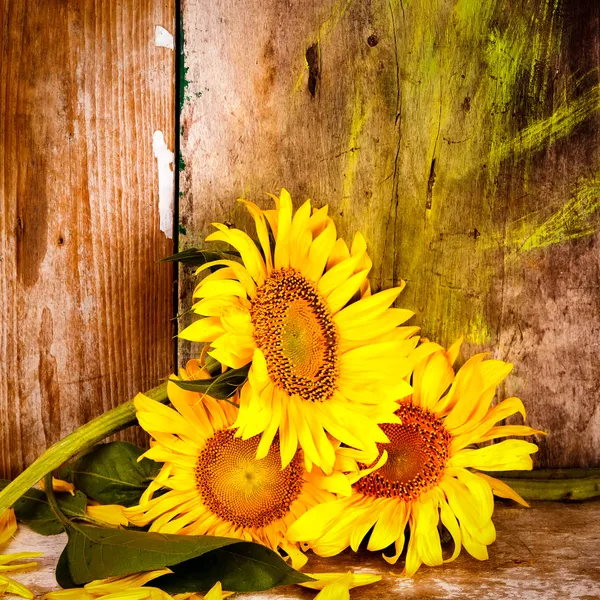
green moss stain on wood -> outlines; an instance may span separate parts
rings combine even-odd
[[[597,232],[600,228],[600,175],[595,177],[584,179],[580,182],[571,199],[547,220],[537,227],[527,238],[520,248],[520,252],[526,252],[536,249],[591,235]]]
[[[178,83],[179,87],[178,91],[179,105],[179,110],[182,110],[185,102],[191,100],[191,97],[188,93],[189,82],[187,78],[188,74],[189,68],[186,64],[186,50],[184,26],[184,17],[183,13],[179,16],[180,20],[180,31],[179,44],[177,51],[179,54],[179,79]]]
[[[493,160],[499,162],[511,155],[517,157],[523,155],[529,155],[546,148],[560,139],[569,135],[574,129],[578,125],[600,110],[600,86],[597,85],[586,91],[579,97],[574,99],[570,98],[563,101],[549,117],[541,119],[530,124],[518,132],[514,137],[499,145],[491,154]]]

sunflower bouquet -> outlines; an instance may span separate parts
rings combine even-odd
[[[531,469],[536,445],[521,438],[544,433],[524,425],[501,425],[506,418],[526,411],[520,399],[511,397],[495,404],[497,390],[513,366],[478,353],[456,369],[462,340],[446,348],[419,336],[419,328],[407,324],[414,312],[393,306],[405,284],[373,294],[368,277],[372,265],[363,236],[358,233],[350,245],[340,238],[326,207],[315,209],[308,200],[294,213],[289,193],[282,189],[273,209],[263,210],[251,202],[242,200],[255,224],[256,237],[219,223],[205,240],[227,244],[227,250],[188,250],[171,258],[196,265],[198,279],[191,310],[198,318],[178,335],[196,344],[197,355],[165,384],[96,419],[53,447],[0,494],[0,513],[14,507],[20,520],[32,525],[37,508],[28,505],[33,494],[46,494],[52,532],[66,531],[69,540],[57,567],[57,580],[65,590],[47,594],[47,599],[104,598],[223,598],[226,592],[257,591],[280,585],[300,584],[319,591],[320,599],[346,598],[351,587],[377,581],[381,577],[354,573],[310,573],[310,556],[332,557],[347,549],[380,552],[387,563],[403,565],[395,575],[413,576],[421,565],[437,566],[455,559],[463,548],[476,559],[485,560],[496,534],[492,519],[495,495],[528,506],[514,490],[490,472]],[[95,445],[106,436],[136,422],[151,436],[148,450],[117,442]],[[45,492],[28,488],[45,475]]]

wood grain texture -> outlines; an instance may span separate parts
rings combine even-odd
[[[0,477],[15,476],[48,446],[83,423],[157,383],[170,372],[172,356],[172,277],[169,265],[157,265],[155,260],[172,252],[172,242],[159,230],[157,169],[152,149],[153,131],[162,129],[171,148],[174,140],[174,52],[154,45],[155,25],[174,30],[174,0],[151,1],[81,0],[65,1],[3,0],[0,4],[0,128],[0,372]],[[128,439],[142,439],[139,433],[131,432]]]
[[[600,276],[599,243],[600,210],[599,133],[600,4],[576,0],[413,0],[333,0],[284,3],[273,0],[214,1],[182,0],[184,40],[181,97],[181,247],[201,244],[216,219],[248,227],[248,220],[234,200],[241,195],[267,206],[264,192],[288,188],[297,205],[309,196],[318,205],[329,203],[340,232],[348,238],[358,231],[365,233],[374,262],[372,277],[376,290],[407,280],[399,305],[416,310],[415,321],[427,337],[447,345],[463,332],[466,337],[463,359],[482,349],[516,364],[514,372],[499,396],[520,395],[528,408],[530,424],[551,433],[541,444],[538,467],[600,466]],[[190,307],[191,276],[183,271],[179,309]],[[184,359],[198,350],[182,343],[180,356]]]
[[[498,534],[497,541],[489,548],[490,561],[479,562],[463,552],[454,562],[435,568],[421,567],[413,580],[400,577],[401,565],[391,567],[376,553],[362,551],[357,554],[347,553],[326,559],[311,556],[305,570],[309,572],[346,572],[351,569],[359,572],[376,573],[383,575],[382,582],[351,591],[351,598],[370,599],[407,598],[411,600],[455,599],[492,600],[517,598],[521,600],[594,600],[600,598],[600,567],[597,560],[597,549],[600,542],[600,502],[583,504],[537,503],[531,510],[498,505],[494,518]],[[18,575],[18,579],[40,595],[56,588],[54,568],[66,541],[64,536],[43,538],[22,527],[17,537],[6,551],[11,552],[38,550],[44,551],[40,569]],[[284,587],[261,593],[236,595],[240,600],[299,599],[309,600],[315,596],[315,592],[294,587]]]

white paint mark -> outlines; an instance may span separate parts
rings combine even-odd
[[[158,130],[153,133],[153,152],[158,164],[159,204],[160,230],[164,232],[167,238],[171,239],[173,235],[173,218],[174,196],[174,171],[172,167],[174,160],[174,153],[168,149],[162,131]]]
[[[174,39],[172,34],[168,32],[165,28],[157,25],[155,28],[155,45],[161,47],[170,48],[168,49],[174,50]]]

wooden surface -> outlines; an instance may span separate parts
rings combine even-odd
[[[172,279],[170,267],[154,261],[172,252],[172,242],[159,229],[157,168],[152,149],[153,131],[162,130],[171,149],[174,142],[174,55],[171,49],[155,46],[155,25],[174,31],[174,0],[70,0],[1,0],[0,5],[0,409],[0,477],[14,476],[51,444],[82,423],[133,396],[138,391],[157,385],[170,371],[172,359]]]
[[[413,580],[399,577],[401,565],[393,569],[377,553],[361,552],[357,554],[347,553],[327,559],[311,556],[306,572],[343,572],[349,569],[366,573],[378,573],[384,576],[381,582],[351,591],[351,598],[362,599],[405,598],[413,600],[453,599],[494,600],[508,599],[531,600],[596,600],[600,598],[600,564],[597,553],[600,542],[600,502],[580,504],[538,503],[531,510],[498,505],[494,518],[497,529],[497,540],[490,548],[490,561],[479,562],[463,552],[456,561],[437,568],[422,567]],[[64,536],[42,538],[23,528],[7,551],[39,550],[45,553],[39,570],[19,575],[19,580],[28,585],[38,594],[55,589],[54,567],[66,540]],[[262,593],[236,595],[240,600],[281,599],[295,598],[309,600],[316,593],[297,587],[285,587]]]
[[[483,349],[515,363],[515,369],[500,396],[519,395],[528,407],[530,424],[551,433],[541,444],[537,467],[600,466],[600,304],[600,234],[600,119],[600,3],[590,0],[301,0],[290,4],[273,0],[182,0],[184,40],[182,73],[180,248],[201,244],[216,219],[247,227],[250,223],[234,200],[241,195],[269,206],[263,193],[288,187],[297,205],[309,196],[319,205],[329,203],[340,232],[349,238],[358,230],[365,234],[374,262],[372,277],[376,289],[408,281],[399,303],[416,311],[415,321],[432,340],[450,344],[462,332],[467,340],[462,359]],[[179,309],[189,308],[191,286],[189,272],[183,271]],[[182,360],[197,350],[185,343],[180,346]]]

